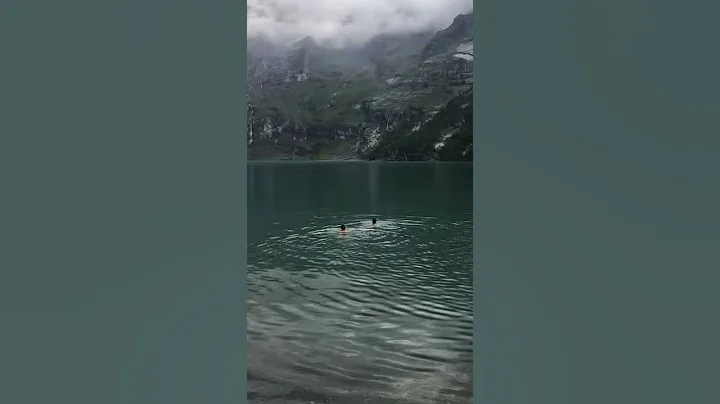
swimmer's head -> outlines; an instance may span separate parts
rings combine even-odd
[[[346,227],[343,223],[340,227],[341,232],[342,231],[345,231],[346,229]]]
[[[376,224],[377,222],[376,218],[372,218],[372,224]]]

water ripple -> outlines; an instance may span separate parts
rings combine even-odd
[[[248,366],[249,398],[262,401],[323,402],[374,402],[400,403],[471,402],[472,332],[472,222],[468,220],[450,222],[431,217],[383,218],[373,227],[362,217],[344,218],[350,233],[340,236],[337,227],[342,218],[314,216],[303,227],[282,230],[266,237],[262,242],[248,245]],[[297,386],[296,390],[281,392],[286,386]]]

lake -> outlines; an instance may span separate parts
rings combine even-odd
[[[473,284],[472,261],[472,164],[462,163],[364,162],[250,162],[248,168],[248,260],[247,367],[249,403],[472,403]],[[349,227],[346,236],[339,233],[341,223]],[[378,221],[374,227],[370,223],[374,216]]]

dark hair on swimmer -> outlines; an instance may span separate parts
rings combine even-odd
[[[376,218],[372,218],[372,223],[374,224],[378,223],[377,222]]]
[[[340,227],[341,230],[345,230],[346,228],[346,227],[343,223]]]

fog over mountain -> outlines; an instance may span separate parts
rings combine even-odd
[[[472,161],[473,51],[473,23],[472,0],[248,0],[247,76],[248,80],[248,159],[308,159],[312,160],[347,159],[410,161],[423,160]]]
[[[435,31],[449,26],[457,15],[472,12],[473,0],[302,0],[247,0],[248,26],[248,37],[264,37],[278,44],[285,44],[309,36],[324,44],[332,46],[361,45],[377,35],[386,34],[407,34],[428,31]]]

